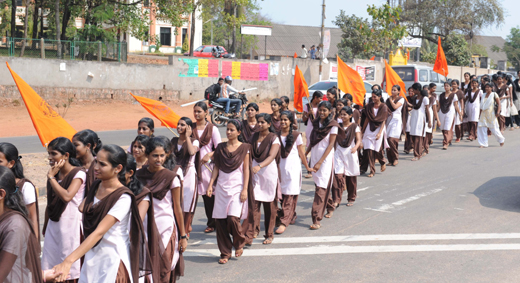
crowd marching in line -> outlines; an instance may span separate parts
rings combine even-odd
[[[368,173],[368,177],[374,177],[376,160],[381,164],[380,171],[384,173],[387,164],[395,166],[399,163],[398,142],[405,136],[404,153],[414,152],[411,161],[417,161],[429,154],[435,125],[442,131],[444,150],[451,146],[454,130],[459,143],[467,132],[469,141],[477,140],[481,147],[488,147],[488,135],[494,135],[500,146],[504,145],[503,131],[507,125],[520,125],[515,87],[520,88],[517,81],[498,73],[491,77],[485,76],[479,81],[467,73],[463,84],[455,80],[444,82],[444,92],[437,97],[435,84],[424,87],[417,82],[407,90],[407,98],[400,96],[400,86],[394,85],[387,101],[383,101],[381,87],[375,85],[369,102],[365,105],[352,105],[352,96],[348,93],[341,96],[336,88],[328,89],[325,100],[321,91],[314,92],[310,103],[304,106],[302,121],[306,126],[305,137],[298,131],[296,113],[288,109],[289,97],[274,98],[271,102],[272,114],[260,113],[258,105],[250,102],[246,109],[247,120],[229,120],[226,130],[227,142],[222,142],[218,129],[207,120],[209,106],[204,102],[197,102],[193,109],[194,120],[184,116],[179,120],[177,129],[179,136],[172,139],[162,136],[154,136],[154,121],[147,117],[138,122],[138,135],[126,151],[117,145],[103,145],[95,132],[87,129],[76,133],[72,140],[60,136],[50,142],[47,149],[50,168],[47,174],[47,205],[41,234],[44,238],[40,261],[40,228],[36,188],[25,176],[17,148],[10,143],[0,142],[0,282],[173,282],[184,274],[183,253],[187,248],[198,196],[202,196],[207,223],[206,233],[215,232],[221,256],[218,262],[225,265],[232,256],[239,257],[260,233],[261,206],[264,212],[264,244],[272,244],[275,234],[281,234],[297,220],[296,207],[302,184],[302,163],[315,185],[315,195],[311,210],[312,222],[309,229],[320,230],[322,218],[330,218],[342,201],[343,190],[347,191],[347,206],[352,206],[356,199],[357,176]]]

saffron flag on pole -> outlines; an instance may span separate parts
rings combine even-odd
[[[130,93],[149,113],[161,121],[161,125],[171,128],[177,128],[177,125],[180,118],[174,111],[163,103],[162,102],[147,98],[134,95]]]
[[[386,60],[384,60],[385,64],[385,71],[386,87],[386,91],[390,97],[391,95],[391,91],[393,86],[395,85],[399,85],[401,89],[400,94],[400,96],[406,98],[406,87],[404,83],[397,73],[393,70],[391,66],[388,64]]]
[[[303,97],[307,97],[310,104],[308,86],[302,73],[300,69],[299,69],[297,65],[295,69],[294,84],[294,105],[295,109],[299,112],[303,112],[303,100],[302,102]]]
[[[52,140],[58,137],[65,137],[71,140],[76,131],[55,111],[51,108],[49,104],[43,99],[19,76],[12,70],[7,62],[5,62],[17,86],[28,111],[34,126],[41,142],[45,148]]]
[[[376,56],[375,55],[371,57],[370,60],[374,61]]]
[[[447,62],[441,43],[441,39],[442,38],[438,37],[438,46],[437,55],[433,70],[439,74],[444,75],[442,76],[447,77],[448,73],[448,67]]]
[[[353,103],[362,106],[364,97],[366,92],[363,80],[359,73],[353,69],[343,62],[339,56],[337,56],[338,72],[338,88],[345,93],[350,93],[353,98]]]

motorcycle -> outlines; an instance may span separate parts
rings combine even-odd
[[[208,104],[211,108],[211,119],[212,123],[218,127],[226,126],[228,121],[233,118],[236,109],[236,105],[230,105],[229,113],[225,114],[225,105],[212,101]],[[245,119],[245,114],[248,100],[245,94],[239,94],[237,98],[235,95],[230,95],[230,99],[239,99],[243,102],[241,108],[239,111],[239,119],[241,120]]]

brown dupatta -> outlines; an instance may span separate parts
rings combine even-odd
[[[172,151],[174,155],[176,163],[176,164],[180,165],[181,168],[184,175],[186,174],[190,160],[191,156],[189,153],[187,146],[185,146],[186,142],[186,141],[182,144],[181,149],[178,149],[178,144],[179,140],[178,136],[171,139],[172,145]]]
[[[506,94],[507,90],[507,85],[504,84],[501,88],[498,88],[497,86],[497,91],[496,91],[498,95],[500,98],[504,96]]]
[[[276,132],[282,131],[281,130],[281,114],[280,117],[276,118],[275,119],[274,113],[272,114],[270,114],[272,119],[272,125],[275,131]]]
[[[278,136],[274,133],[269,133],[262,141],[259,146],[257,141],[259,138],[259,132],[255,132],[257,133],[254,133],[251,139],[252,153],[251,155],[253,159],[259,163],[263,162],[269,155],[269,153],[273,143],[277,137]],[[278,164],[279,162],[280,152],[279,151],[275,159]]]
[[[367,104],[363,112],[363,116],[367,117],[366,118],[364,124],[363,132],[366,128],[366,127],[368,123],[372,132],[382,125],[383,122],[385,122],[388,116],[388,109],[386,105],[387,104],[381,104],[378,110],[378,112],[376,116],[374,113],[374,106],[375,106],[373,102],[369,102],[371,103]]]
[[[17,250],[21,253],[26,246],[25,261],[25,266],[32,274],[32,282],[38,283],[43,281],[41,269],[40,256],[41,246],[36,237],[35,232],[32,227],[30,220],[23,214],[17,211],[11,210],[6,210],[0,217],[0,274],[5,274],[7,277],[13,269],[23,270],[24,266],[14,266],[19,255],[20,254],[13,254],[3,249],[13,250]],[[11,232],[9,225],[13,221],[19,221],[17,215],[23,218],[28,226],[30,233],[26,243],[23,243],[23,246],[19,246],[14,243],[15,246],[12,245],[8,247],[5,246],[8,242],[6,238],[8,236],[6,232]],[[14,217],[17,217],[10,221],[8,220]],[[16,235],[8,235],[12,237]]]
[[[313,129],[310,136],[310,146],[311,148],[318,144],[321,141],[329,134],[333,126],[339,127],[339,125],[337,121],[333,120],[332,119],[326,127],[321,127],[319,126],[320,118],[316,118],[313,122]]]
[[[60,220],[62,214],[66,208],[69,202],[64,202],[54,191],[51,185],[50,180],[47,180],[47,199],[46,216],[44,224],[43,231],[45,234],[47,224],[49,219],[56,222]],[[74,178],[78,172],[84,170],[79,167],[75,167],[60,181],[60,186],[66,190],[68,190],[68,188],[71,184]],[[56,177],[60,174],[58,173]]]
[[[444,91],[440,96],[439,99],[439,104],[441,112],[444,114],[448,113],[452,104],[455,94],[456,93],[451,93],[447,99]]]
[[[146,232],[148,236],[148,250],[150,257],[152,269],[152,276],[153,282],[160,282],[160,248],[159,248],[162,243],[160,236],[156,227],[155,217],[153,203],[153,196],[151,192],[147,187],[143,187],[142,191],[135,197],[137,207],[143,201],[146,196],[149,196],[149,204],[147,212],[147,230]],[[158,240],[160,243],[159,245]]]
[[[343,123],[340,123],[340,125],[336,141],[338,145],[344,148],[348,148],[352,143],[356,136],[356,129],[359,125],[356,123],[352,123],[348,126],[346,130],[343,127]]]
[[[246,119],[242,121],[242,137],[244,138],[244,142],[249,143],[254,133],[258,132],[260,129],[258,122],[252,129],[250,126],[247,120],[248,119]]]
[[[21,191],[26,182],[32,184],[35,190],[35,199],[36,211],[37,223],[38,231],[34,231],[38,238],[40,234],[40,223],[39,210],[38,197],[38,193],[36,187],[31,181],[25,178],[21,178],[16,184],[16,185]]]
[[[361,112],[357,109],[353,108],[353,118],[355,123],[359,123],[358,122],[361,117]]]
[[[160,200],[164,199],[168,191],[171,191],[172,182],[176,178],[180,178],[177,173],[180,166],[178,165],[171,171],[166,168],[153,173],[148,170],[148,166],[145,166],[136,172],[136,178],[149,189],[153,198]],[[164,256],[166,247],[163,244],[156,225],[153,228],[156,235],[155,239],[157,248],[160,254],[155,260],[158,260],[160,268],[159,271],[161,275],[170,273],[171,267],[171,258]],[[174,271],[174,277],[183,276],[184,275],[184,261],[182,253],[180,253],[178,261]],[[173,215],[175,219],[177,229],[176,236],[178,238],[180,237],[179,222],[175,217],[175,212]],[[183,205],[183,192],[182,181],[181,184],[181,190],[180,196],[181,209]],[[150,239],[151,235],[149,232],[148,236]],[[150,253],[158,251],[151,250]],[[147,231],[151,231],[149,227]],[[151,201],[150,205],[152,205]]]
[[[477,90],[473,96],[471,96],[472,90],[473,89],[468,89],[467,94],[467,98],[470,103],[474,103],[478,96],[480,92],[480,89],[477,89]]]
[[[457,96],[459,103],[459,107],[461,107],[464,100],[465,96],[464,92],[460,89],[459,88],[455,94],[457,95]]]
[[[131,275],[134,282],[138,282],[139,278],[139,271],[142,270],[152,272],[150,258],[143,258],[150,255],[145,248],[147,248],[143,225],[139,215],[139,211],[136,203],[134,194],[126,187],[120,187],[99,201],[98,203],[94,204],[94,199],[102,180],[98,180],[93,183],[90,191],[85,200],[83,211],[83,231],[85,239],[92,234],[111,209],[117,202],[123,194],[127,194],[132,198],[130,210],[131,216],[130,221],[131,227],[129,231],[130,245],[130,265]],[[101,238],[94,246],[95,247],[101,242]],[[146,268],[143,264],[147,264]]]
[[[394,104],[397,103],[403,98],[404,100],[401,107],[402,130],[401,134],[405,134],[407,122],[409,116],[409,112],[407,104],[407,99],[402,97],[403,96],[398,96],[398,97],[395,101],[394,99]],[[393,112],[398,109],[393,108],[390,102],[391,97],[389,97],[386,102],[386,104],[389,110],[388,113],[389,118],[391,116],[391,112]]]
[[[84,193],[84,198],[86,198],[88,194],[89,189],[96,179],[94,172],[95,161],[93,161],[88,169],[88,170],[86,173],[86,177]]]
[[[281,140],[281,132],[278,133],[278,136],[280,140],[280,146],[281,144],[280,153],[280,157],[284,159],[288,157],[294,146],[298,137],[301,133],[293,130],[292,132],[293,142],[289,147],[287,143],[287,138],[285,146],[283,144]]]
[[[200,152],[200,149],[210,143],[212,139],[213,129],[213,124],[209,122],[208,121],[202,134],[199,138],[198,132],[199,131],[195,129],[192,133],[191,137],[195,140],[199,140],[199,150],[196,154],[195,161],[195,165],[197,176],[198,182],[202,182],[201,166],[202,167]]]

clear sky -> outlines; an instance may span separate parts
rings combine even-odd
[[[321,26],[321,20],[322,0],[258,0],[262,14],[268,15],[274,22],[278,23],[294,25]],[[326,0],[326,14],[325,27],[336,27],[331,23],[339,13],[340,10],[344,10],[348,14],[354,14],[360,17],[368,18],[367,5],[380,5],[387,2],[383,0]],[[520,26],[520,0],[503,0],[501,1],[506,12],[505,23],[499,28],[492,28],[482,31],[482,35],[493,35],[505,37],[509,35],[511,27]]]

